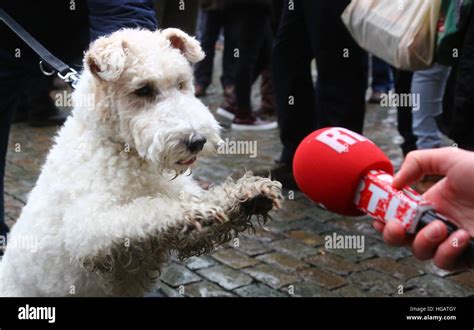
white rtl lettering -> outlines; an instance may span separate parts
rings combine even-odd
[[[417,206],[415,203],[409,202],[410,208],[406,211],[405,216],[402,222],[402,225],[407,229],[409,233],[412,233],[411,230],[414,230],[414,228],[407,228],[407,226],[411,223],[412,217],[413,217],[415,212],[417,212],[418,207]],[[413,225],[412,223],[411,225]]]
[[[348,152],[348,146],[352,145],[358,142],[368,141],[366,138],[358,134],[344,128],[334,127],[336,128],[331,128],[318,135],[315,139],[330,147],[334,150],[339,153]]]
[[[399,206],[400,202],[400,201],[395,195],[390,201],[385,217],[385,220],[390,221],[396,219],[396,212]]]
[[[373,184],[371,184],[368,189],[372,194],[368,205],[367,210],[372,213],[375,212],[377,206],[380,200],[388,199],[387,198],[388,196],[388,192]]]

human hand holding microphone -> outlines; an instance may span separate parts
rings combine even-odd
[[[424,194],[423,198],[433,204],[438,212],[444,215],[459,228],[464,228],[449,234],[446,227],[441,221],[433,222],[427,226],[414,237],[407,236],[403,229],[395,223],[382,224],[374,221],[374,227],[383,233],[385,241],[392,245],[400,245],[411,244],[414,256],[422,260],[433,259],[435,265],[441,268],[450,269],[461,267],[473,267],[474,261],[464,258],[460,258],[462,253],[468,248],[470,239],[474,236],[474,153],[450,147],[445,148],[415,151],[409,154],[394,179],[392,185],[397,188],[403,187],[413,183],[420,179],[425,175],[436,174],[446,176]]]
[[[343,128],[333,127],[318,130],[310,134],[302,141],[295,154],[293,166],[295,179],[301,190],[313,200],[330,211],[345,215],[353,216],[367,214],[375,218],[374,227],[383,232],[385,241],[392,245],[400,245],[411,244],[415,256],[422,260],[432,258],[438,267],[449,269],[474,264],[474,240],[470,240],[474,233],[474,153],[452,148],[413,152],[406,160],[394,180],[392,163],[374,143],[362,136]],[[421,196],[407,186],[426,174],[440,174],[446,177]]]

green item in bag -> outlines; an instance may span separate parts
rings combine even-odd
[[[473,0],[443,0],[442,3],[438,22],[437,37],[437,48],[435,56],[435,61],[441,64],[449,66],[453,64],[459,56],[459,52],[462,45],[466,23],[469,17],[472,6]]]

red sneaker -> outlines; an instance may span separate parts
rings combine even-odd
[[[203,86],[199,84],[196,84],[195,87],[195,96],[198,97],[204,97],[206,94],[206,88]]]
[[[264,120],[257,116],[248,116],[250,117],[243,118],[235,117],[232,123],[231,128],[237,130],[250,130],[254,131],[263,130],[269,130],[274,129],[278,127],[277,121],[270,121]]]

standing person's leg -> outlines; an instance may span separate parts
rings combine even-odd
[[[271,66],[264,68],[261,72],[261,84],[260,88],[261,98],[261,103],[260,108],[258,113],[263,116],[271,116],[275,115],[275,99],[274,95],[272,75]]]
[[[450,119],[448,131],[448,136],[455,141],[460,148],[474,150],[474,131],[473,127],[474,117],[474,34],[474,13],[471,13],[467,24],[467,28],[460,53],[460,57],[453,67],[452,79],[449,80],[455,83],[445,104],[450,108]]]
[[[413,128],[412,110],[411,106],[407,105],[399,105],[397,108],[397,114],[398,130],[404,141],[401,146],[404,157],[410,152],[417,149],[416,143],[417,139],[413,132]],[[395,83],[395,93],[399,95],[402,94],[407,94],[411,92],[411,88],[412,74],[411,72],[394,69]]]
[[[237,57],[235,55],[235,51],[237,50],[239,37],[238,31],[238,27],[232,19],[233,13],[225,11],[223,11],[223,22],[224,44],[223,59],[222,63],[223,67],[223,72],[221,78],[221,84],[225,91],[230,88],[233,90],[235,75],[235,70],[237,61]]]
[[[161,29],[172,27],[178,28],[190,35],[194,35],[195,34],[197,18],[198,18],[199,1],[167,0],[155,0],[155,11],[160,30]]]
[[[232,124],[232,129],[249,130],[255,130],[272,129],[277,127],[276,122],[267,122],[254,115],[251,106],[251,90],[255,77],[259,58],[259,54],[265,39],[265,32],[270,23],[270,11],[256,7],[249,10],[240,10],[235,13],[236,18],[239,22],[239,34],[240,36],[238,44],[239,56],[236,64],[235,75],[235,88],[236,102],[235,117]]]
[[[387,63],[372,54],[371,58],[372,68],[372,81],[371,85],[372,89],[372,94],[369,102],[374,103],[380,103],[381,99],[381,94],[387,93],[389,91],[393,88],[393,80],[391,66]]]
[[[206,12],[206,11],[201,8],[199,8],[198,11],[197,21],[196,32],[195,36],[197,40],[202,41],[203,36],[205,32],[205,26],[207,17]]]
[[[449,76],[450,68],[436,63],[431,68],[424,70],[417,71],[413,74],[411,91],[416,98],[419,94],[419,102],[418,109],[414,108],[412,112],[413,116],[413,132],[417,138],[417,149],[423,149],[436,148],[441,146],[442,142],[441,138],[442,134],[438,128],[435,117],[442,113],[443,107],[443,98],[447,80]]]
[[[236,105],[234,85],[235,83],[235,72],[237,60],[236,52],[239,38],[238,25],[231,17],[235,14],[229,10],[223,10],[223,25],[224,45],[222,61],[222,74],[220,79],[223,90],[224,102],[217,111],[218,114],[222,115],[228,119],[233,120]]]
[[[5,237],[9,230],[5,222],[4,193],[4,178],[5,174],[6,158],[8,147],[10,128],[14,112],[20,100],[21,94],[21,78],[20,71],[9,69],[2,67],[0,70],[0,194],[0,235]]]
[[[221,15],[222,15],[221,11],[215,10],[210,10],[208,11],[203,11],[202,16],[204,22],[201,43],[202,48],[206,55],[204,59],[196,64],[194,73],[196,82],[196,96],[204,96],[206,91],[212,80],[213,65],[215,52],[215,45],[222,26]]]
[[[256,70],[255,78],[257,78],[260,74],[261,78],[260,92],[261,94],[261,104],[259,109],[258,114],[264,117],[271,116],[275,114],[275,101],[271,71],[271,53],[273,41],[273,34],[272,29],[270,24],[268,24],[265,31],[265,36],[263,44],[260,51],[258,64]]]
[[[280,133],[280,137],[283,147],[280,162],[291,168],[295,151],[301,140],[316,128],[316,120],[314,112],[314,87],[311,75],[311,61],[313,57],[304,21],[304,10],[300,2],[292,2],[294,6],[293,10],[289,10],[290,2],[285,1],[279,27],[275,37],[272,55],[273,88],[275,95]]]
[[[305,19],[312,47],[315,55],[318,74],[316,89],[316,111],[318,119],[318,127],[335,126],[341,126],[360,133],[362,132],[365,112],[365,95],[367,87],[367,55],[354,41],[340,19],[342,12],[349,3],[349,0],[341,1],[321,1],[303,0]]]

